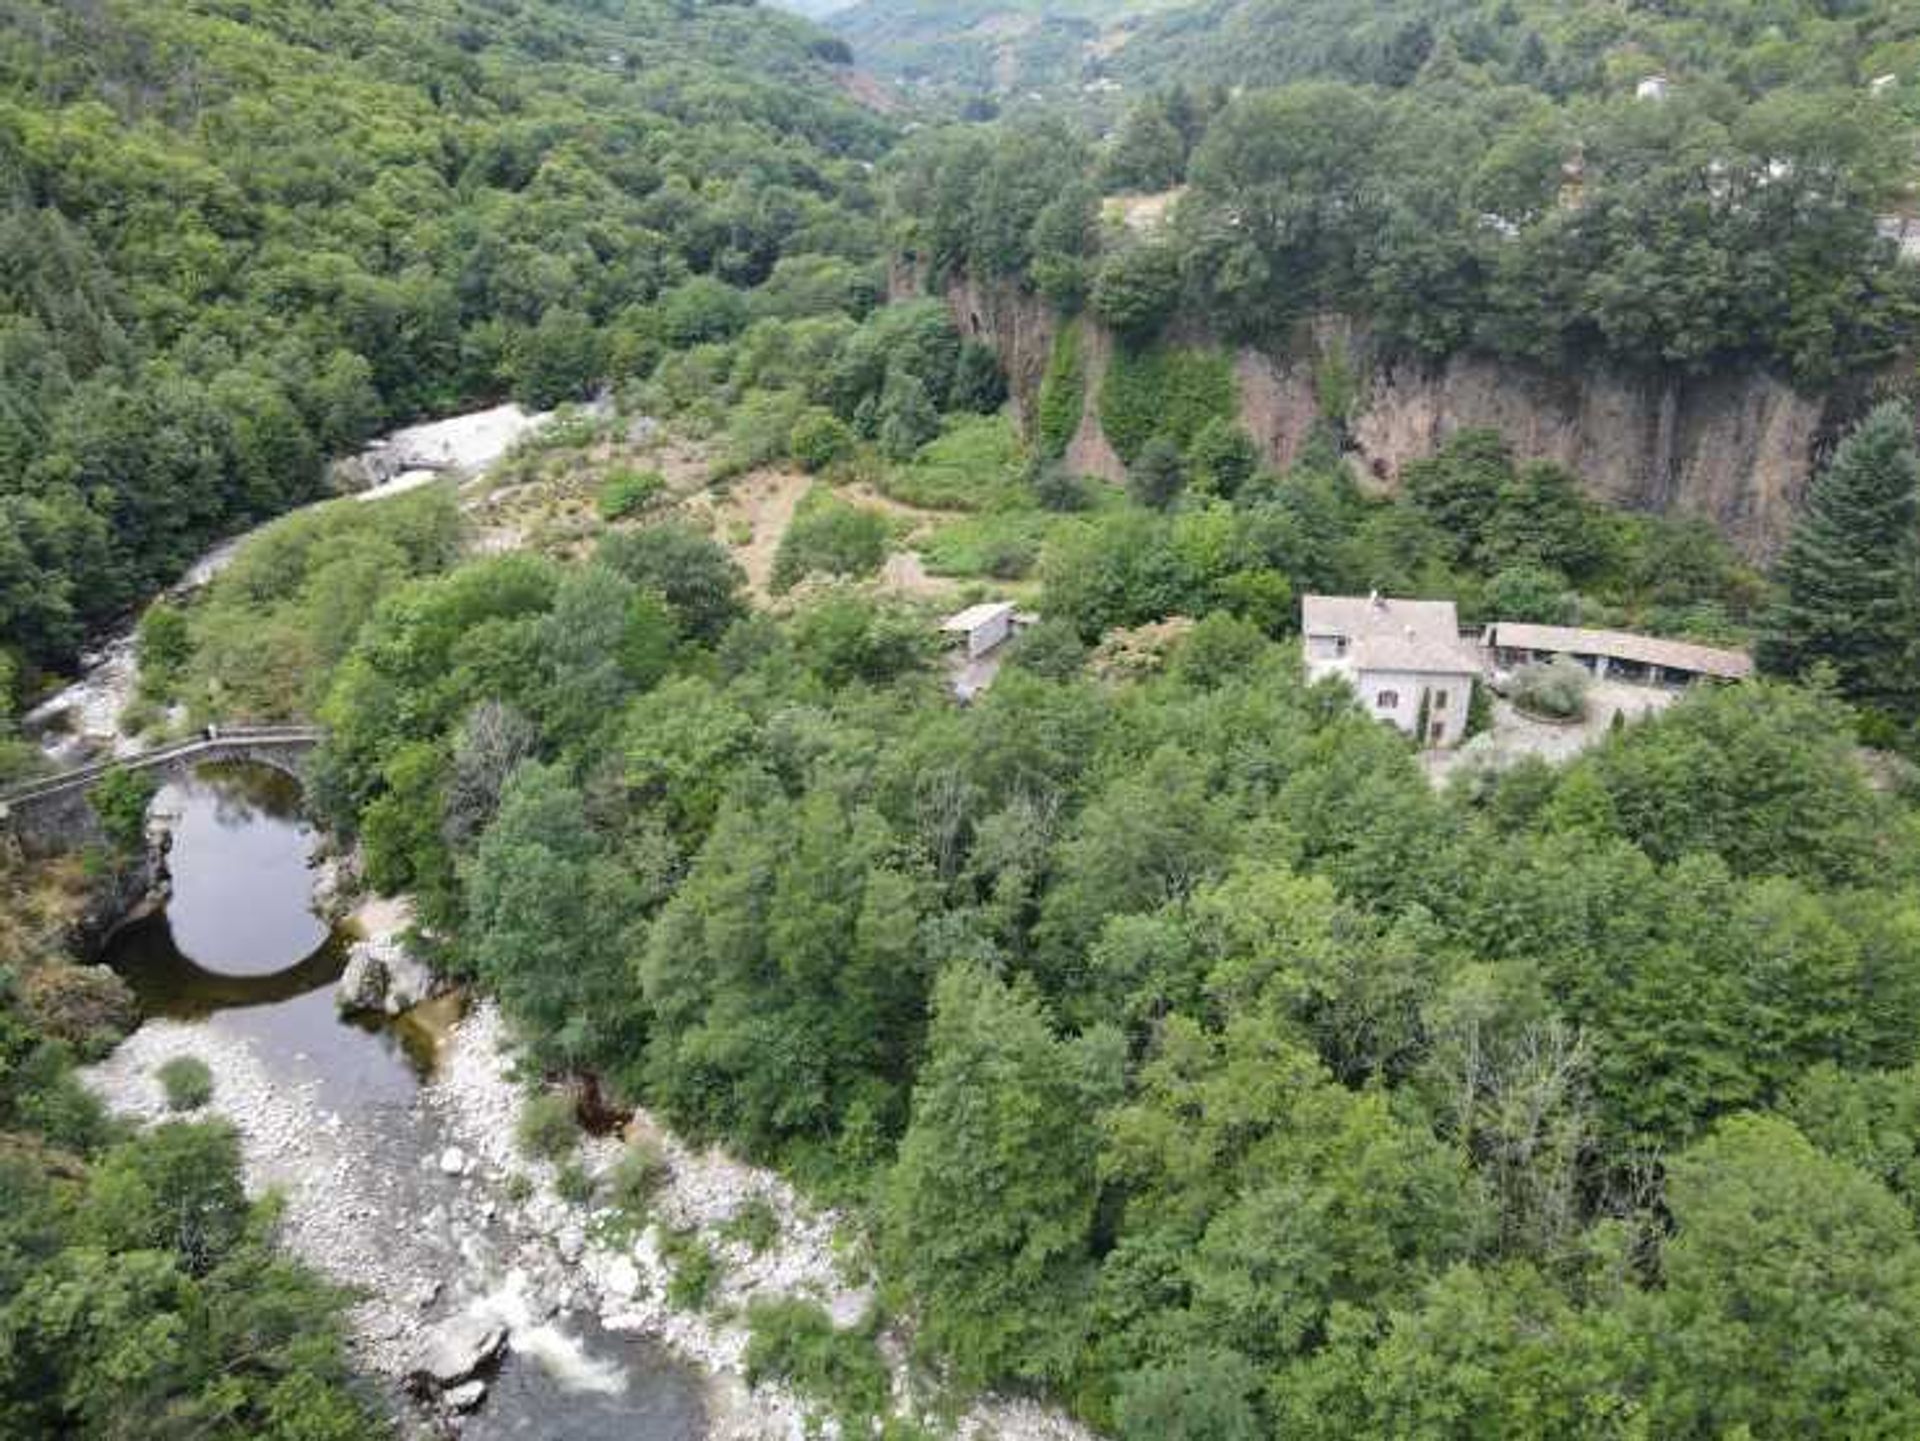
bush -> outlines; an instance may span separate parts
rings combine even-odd
[[[63,1042],[85,1058],[104,1055],[139,1023],[139,1008],[133,993],[121,976],[107,967],[52,964],[32,968],[18,981],[19,995],[35,1025],[47,1036]]]
[[[153,695],[166,695],[192,657],[193,643],[190,624],[184,611],[168,601],[157,601],[143,614],[137,629],[137,652],[142,690]]]
[[[1252,437],[1236,422],[1216,417],[1201,428],[1190,445],[1188,458],[1194,486],[1208,493],[1230,499],[1255,475],[1260,465],[1260,453]]]
[[[1093,499],[1089,482],[1058,461],[1045,461],[1034,468],[1029,482],[1036,501],[1043,509],[1057,513],[1068,513],[1088,509]]]
[[[598,496],[598,508],[603,518],[610,522],[621,520],[640,512],[667,488],[666,478],[657,470],[638,471],[621,467],[609,473],[601,483]]]
[[[1010,650],[1009,663],[1032,673],[1056,680],[1068,680],[1077,675],[1085,664],[1088,652],[1075,627],[1068,621],[1056,618],[1047,618],[1019,633]]]
[[[1128,494],[1139,504],[1155,510],[1168,509],[1186,485],[1185,469],[1179,446],[1167,437],[1155,437],[1144,446],[1129,468],[1127,483]]]
[[[755,1195],[743,1202],[722,1228],[722,1234],[729,1240],[744,1244],[756,1256],[762,1254],[777,1241],[780,1231],[779,1218],[773,1205],[763,1196]]]
[[[1007,400],[1007,384],[997,354],[992,348],[978,341],[967,341],[962,348],[949,401],[951,409],[971,411],[983,415],[998,411]]]
[[[590,1171],[576,1158],[570,1158],[561,1164],[556,1175],[555,1189],[561,1199],[571,1204],[584,1205],[592,1201],[596,1188],[595,1180]]]
[[[1508,691],[1510,699],[1522,711],[1553,719],[1574,720],[1584,717],[1591,676],[1585,668],[1571,658],[1561,657],[1550,663],[1525,666],[1515,673]]]
[[[856,578],[874,574],[884,562],[891,534],[885,517],[873,510],[849,505],[817,491],[808,495],[782,541],[775,559],[772,581],[775,589],[784,592],[810,573]]]
[[[1502,569],[1487,582],[1483,599],[1488,619],[1556,625],[1573,625],[1579,620],[1579,599],[1559,572],[1534,564],[1522,564]]]
[[[214,1091],[214,1080],[210,1069],[204,1061],[194,1056],[177,1056],[163,1063],[156,1071],[170,1110],[177,1112],[197,1110],[209,1103]]]
[[[147,812],[157,789],[155,781],[142,771],[118,770],[103,776],[89,792],[88,799],[108,840],[120,851],[136,852],[145,844]]]
[[[660,1148],[651,1142],[642,1141],[631,1144],[615,1164],[610,1175],[609,1196],[612,1205],[634,1220],[644,1218],[653,1199],[670,1178],[671,1170]]]
[[[671,1267],[672,1275],[666,1289],[666,1297],[670,1305],[682,1311],[700,1311],[708,1305],[721,1274],[721,1263],[712,1249],[691,1229],[666,1232],[661,1245],[662,1256]]]
[[[983,515],[940,528],[918,545],[929,574],[965,578],[1022,579],[1031,573],[1038,561],[1047,532],[1054,523],[1049,516],[1029,511]]]
[[[887,1367],[871,1336],[860,1331],[838,1331],[826,1311],[816,1303],[802,1300],[756,1301],[747,1312],[750,1335],[746,1356],[746,1376],[751,1385],[772,1378],[788,1382],[803,1395],[834,1410],[846,1434],[863,1434],[870,1419],[889,1410],[890,1388]]]
[[[1056,335],[1047,369],[1043,378],[1037,404],[1036,427],[1039,452],[1053,459],[1064,455],[1080,425],[1083,413],[1085,378],[1080,348],[1080,330],[1076,324],[1063,326]]]
[[[853,452],[854,436],[844,422],[827,410],[816,408],[806,411],[793,426],[789,444],[793,459],[807,472],[816,473],[845,458]]]
[[[883,454],[897,461],[907,460],[939,433],[939,414],[924,384],[917,376],[900,369],[890,371],[876,411],[876,438]]]
[[[570,1097],[557,1093],[544,1093],[529,1100],[524,1107],[516,1127],[516,1139],[522,1152],[533,1157],[554,1161],[570,1154],[578,1141],[579,1133],[574,1104]]]
[[[1019,495],[1020,444],[1010,419],[1000,416],[958,418],[942,434],[922,448],[910,463],[889,469],[881,484],[884,493],[905,503],[933,509],[983,510],[1016,500]]]
[[[1210,421],[1231,419],[1235,410],[1235,389],[1230,362],[1225,355],[1210,351],[1154,346],[1139,348],[1122,345],[1115,352],[1102,385],[1099,402],[1102,425],[1117,454],[1130,465],[1152,439],[1163,436],[1182,448],[1189,444]]]

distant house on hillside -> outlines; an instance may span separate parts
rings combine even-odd
[[[1687,685],[1699,680],[1736,681],[1751,677],[1754,663],[1745,652],[1620,632],[1500,621],[1488,627],[1482,641],[1501,671],[1569,656],[1598,677],[1660,685]]]
[[[994,650],[1013,635],[1015,620],[1015,605],[1005,602],[991,602],[971,606],[947,619],[941,627],[947,636],[964,638],[968,659],[979,659]]]
[[[1310,680],[1338,675],[1354,688],[1368,712],[1429,746],[1453,746],[1464,737],[1475,678],[1483,668],[1477,655],[1460,637],[1454,602],[1389,599],[1375,594],[1365,597],[1306,596],[1302,608],[1305,661]]]
[[[1010,602],[988,602],[971,606],[946,619],[940,628],[950,642],[956,642],[947,661],[954,695],[965,704],[990,686],[1006,653],[1004,645],[1022,629],[1037,623],[1038,616],[1018,610]]]
[[[1671,87],[1668,78],[1662,74],[1651,74],[1641,79],[1636,86],[1635,98],[1644,101],[1663,101],[1669,97]]]

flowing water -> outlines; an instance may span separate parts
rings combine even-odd
[[[267,1075],[260,1089],[280,1105],[294,1095],[300,1108],[288,1130],[314,1132],[314,1143],[295,1138],[281,1148],[292,1180],[325,1164],[325,1178],[313,1177],[329,1213],[297,1249],[339,1278],[377,1289],[424,1270],[443,1285],[431,1310],[394,1328],[413,1330],[457,1309],[484,1308],[511,1328],[512,1342],[483,1407],[460,1432],[476,1441],[691,1441],[705,1432],[699,1379],[644,1341],[603,1331],[590,1314],[549,1316],[516,1290],[514,1273],[501,1262],[510,1244],[478,1224],[465,1233],[431,1219],[477,1208],[472,1181],[455,1182],[434,1163],[446,1138],[421,1089],[431,1083],[436,1049],[456,1015],[451,1002],[431,1002],[395,1023],[355,1022],[337,1016],[333,994],[351,939],[318,919],[310,908],[313,831],[300,817],[298,784],[274,771],[252,766],[211,766],[161,792],[154,805],[172,818],[172,893],[163,910],[124,927],[109,943],[105,959],[128,979],[149,1019],[192,1028],[210,1055],[242,1054]]]

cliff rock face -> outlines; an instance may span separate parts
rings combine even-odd
[[[1624,507],[1703,515],[1751,559],[1768,560],[1785,541],[1814,464],[1837,419],[1827,399],[1807,396],[1761,371],[1732,372],[1701,378],[1648,378],[1597,368],[1561,375],[1485,356],[1464,355],[1433,365],[1392,357],[1357,322],[1329,315],[1305,327],[1285,354],[1243,349],[1234,357],[1242,422],[1277,468],[1291,463],[1321,416],[1321,388],[1341,376],[1353,462],[1363,481],[1390,489],[1404,464],[1430,454],[1451,432],[1476,426],[1498,430],[1523,460],[1552,460],[1575,472],[1594,496]],[[946,299],[961,330],[994,345],[1005,366],[1023,427],[1029,425],[1058,322],[1046,301],[1013,287],[961,279],[949,286]],[[1089,321],[1082,347],[1087,393],[1081,427],[1067,455],[1084,474],[1119,480],[1125,470],[1100,429],[1098,391],[1113,344],[1110,336]]]

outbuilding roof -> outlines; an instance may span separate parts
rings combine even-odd
[[[942,630],[948,633],[970,633],[1011,614],[1015,606],[1009,602],[988,602],[973,605],[950,617],[943,623]]]
[[[1622,632],[1499,621],[1488,629],[1488,642],[1495,648],[1605,657],[1609,659],[1732,680],[1747,679],[1753,672],[1752,658],[1744,652]]]

